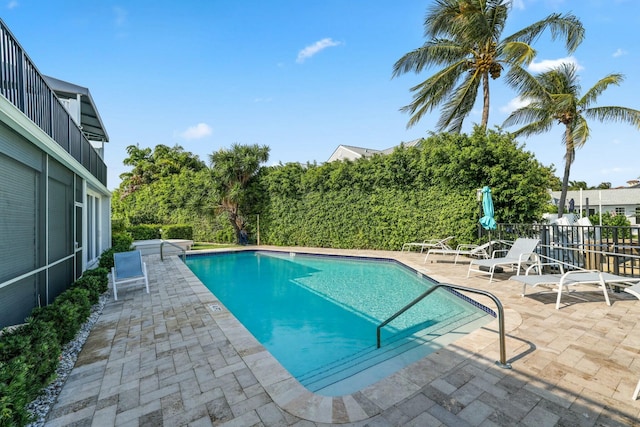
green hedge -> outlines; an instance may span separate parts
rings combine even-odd
[[[114,233],[112,236],[112,247],[101,254],[99,258],[99,267],[107,270],[108,272],[114,265],[113,254],[117,252],[123,252],[130,251],[132,248],[133,238],[127,233]]]
[[[51,305],[34,309],[26,323],[0,335],[0,427],[27,425],[32,420],[26,406],[38,396],[42,389],[48,385],[55,377],[55,373],[59,363],[62,346],[75,337],[82,325],[90,315],[91,305],[99,300],[100,293],[104,293],[108,287],[108,271],[104,269],[89,270],[68,289],[58,296]]]
[[[161,225],[153,224],[141,224],[129,227],[126,229],[133,239],[134,240],[150,240],[162,238],[160,233]]]
[[[162,238],[167,239],[178,239],[193,240],[193,227],[189,225],[168,225],[162,227]]]

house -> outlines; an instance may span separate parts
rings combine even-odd
[[[392,153],[394,149],[398,148],[399,145],[388,148],[384,150],[379,150],[375,149],[358,147],[346,145],[339,145],[327,161],[330,162],[340,160],[355,160],[359,158],[364,158],[371,157],[376,154],[386,155]],[[424,139],[420,138],[415,140],[400,144],[401,145],[407,148],[416,146]]]
[[[48,305],[87,269],[96,266],[100,254],[111,245],[110,206],[110,193],[107,188],[107,169],[103,159],[104,145],[109,139],[88,89],[42,75],[24,51],[4,22],[0,20],[0,159],[0,327],[22,323],[34,307]]]
[[[569,212],[572,199],[575,212],[586,212],[590,215],[609,212],[613,214],[626,216],[631,225],[640,225],[640,187],[631,185],[633,186],[611,189],[573,190],[567,192],[566,201],[565,212]],[[552,191],[551,195],[554,205],[558,205],[561,191]]]

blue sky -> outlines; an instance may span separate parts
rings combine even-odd
[[[391,78],[393,64],[405,53],[424,44],[423,21],[431,0],[270,0],[154,1],[3,0],[2,18],[42,73],[89,88],[110,136],[105,155],[110,190],[119,186],[119,175],[129,169],[122,164],[128,144],[151,148],[158,144],[179,145],[208,162],[208,154],[235,143],[268,145],[271,149],[269,164],[292,162],[325,162],[339,144],[382,149],[425,136],[434,129],[439,112],[434,112],[409,130],[405,127],[410,116],[398,110],[412,101],[410,87],[432,75],[430,71]],[[538,52],[532,71],[563,59],[578,63],[583,92],[608,73],[623,73],[627,80],[619,87],[610,87],[599,99],[598,105],[618,105],[640,109],[640,35],[640,3],[636,0],[514,0],[505,36],[555,12],[576,14],[586,27],[586,39],[569,59],[562,45],[545,34],[533,45]],[[592,138],[577,153],[570,179],[594,185],[607,181],[618,187],[640,176],[638,161],[640,132],[627,124],[592,124]],[[521,140],[542,164],[555,166],[559,177],[564,165],[560,125],[550,133]],[[492,82],[490,127],[501,125],[517,101],[514,93],[499,80]],[[480,119],[481,99],[465,125],[467,131]]]

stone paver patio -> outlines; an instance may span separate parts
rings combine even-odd
[[[640,425],[640,402],[630,398],[640,376],[640,302],[627,293],[610,293],[612,305],[607,307],[601,292],[596,287],[585,287],[573,296],[564,296],[561,310],[555,310],[555,293],[532,292],[524,298],[520,296],[521,286],[501,275],[490,285],[485,275],[467,278],[467,264],[443,262],[423,263],[424,255],[413,253],[263,247],[269,249],[395,258],[438,281],[487,290],[498,296],[505,308],[507,332],[507,357],[513,368],[504,370],[494,363],[500,357],[496,321],[373,385],[351,395],[332,397],[314,395],[297,383],[175,256],[161,261],[158,255],[147,256],[151,294],[135,288],[119,292],[119,301],[108,301],[46,421],[48,426],[323,426],[336,424],[354,426],[554,426],[621,426]],[[491,308],[495,307],[488,298],[469,295]]]

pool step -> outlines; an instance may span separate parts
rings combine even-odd
[[[443,346],[436,341],[444,335],[460,327],[476,320],[482,316],[472,315],[462,318],[450,319],[419,331],[410,331],[391,336],[383,337],[381,349],[377,349],[375,345],[369,347],[351,356],[321,367],[297,377],[301,384],[311,391],[322,394],[326,390],[329,395],[337,395],[333,390],[339,389],[341,381],[348,380],[351,385],[361,378],[362,384],[370,384],[372,375],[380,379],[396,371],[401,367],[418,360]]]

